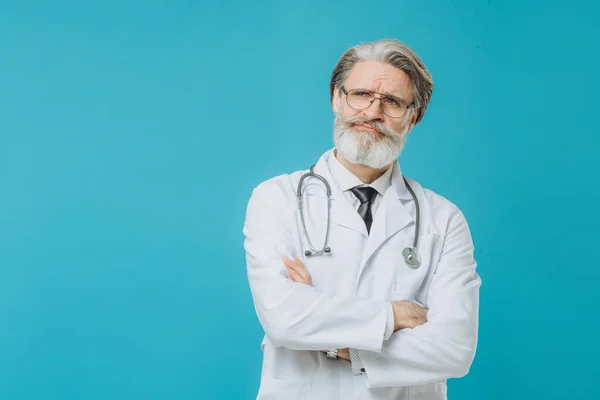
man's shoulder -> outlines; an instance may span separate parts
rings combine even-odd
[[[428,213],[433,220],[440,221],[445,220],[447,221],[456,219],[463,220],[464,216],[458,205],[443,195],[429,188],[422,186],[419,182],[409,179],[408,180],[412,188],[415,187],[418,197],[422,198],[427,207]]]
[[[266,199],[289,200],[295,199],[297,189],[297,185],[302,175],[308,171],[306,170],[300,170],[292,172],[280,174],[267,179],[256,185],[252,191],[252,198]]]

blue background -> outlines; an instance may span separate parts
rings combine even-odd
[[[252,188],[269,177],[307,167],[332,145],[328,86],[330,73],[343,51],[356,43],[388,37],[401,38],[419,52],[437,84],[425,119],[411,134],[401,162],[405,174],[455,202],[467,216],[475,243],[482,285],[479,351],[468,377],[448,382],[450,398],[467,400],[593,398],[600,347],[598,343],[598,236],[600,193],[598,159],[598,69],[599,9],[593,2],[515,1],[406,1],[202,2],[191,1],[17,2],[0,4],[0,383],[0,399],[253,399],[259,386],[262,331],[254,312],[246,277],[242,230],[245,208]]]

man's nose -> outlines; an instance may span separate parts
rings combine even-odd
[[[378,98],[375,98],[369,107],[368,107],[362,111],[362,112],[366,119],[371,120],[379,120],[379,121],[383,120],[383,115],[384,115],[382,111],[380,101],[382,101]]]

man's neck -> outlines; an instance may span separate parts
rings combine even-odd
[[[376,169],[366,165],[360,164],[354,164],[348,161],[335,149],[334,154],[338,161],[358,178],[365,184],[371,184],[384,174],[387,169],[389,165],[381,169]]]

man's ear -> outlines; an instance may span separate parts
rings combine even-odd
[[[339,109],[340,99],[340,92],[338,87],[336,85],[334,88],[332,103],[332,109],[334,113],[338,113]]]
[[[412,130],[416,124],[416,122],[420,114],[420,110],[415,108],[411,117],[409,125],[407,130],[407,134],[409,134]]]
[[[417,121],[418,118],[421,112],[421,110],[419,109],[414,109],[413,115],[412,115],[410,124],[414,127],[416,125]]]

